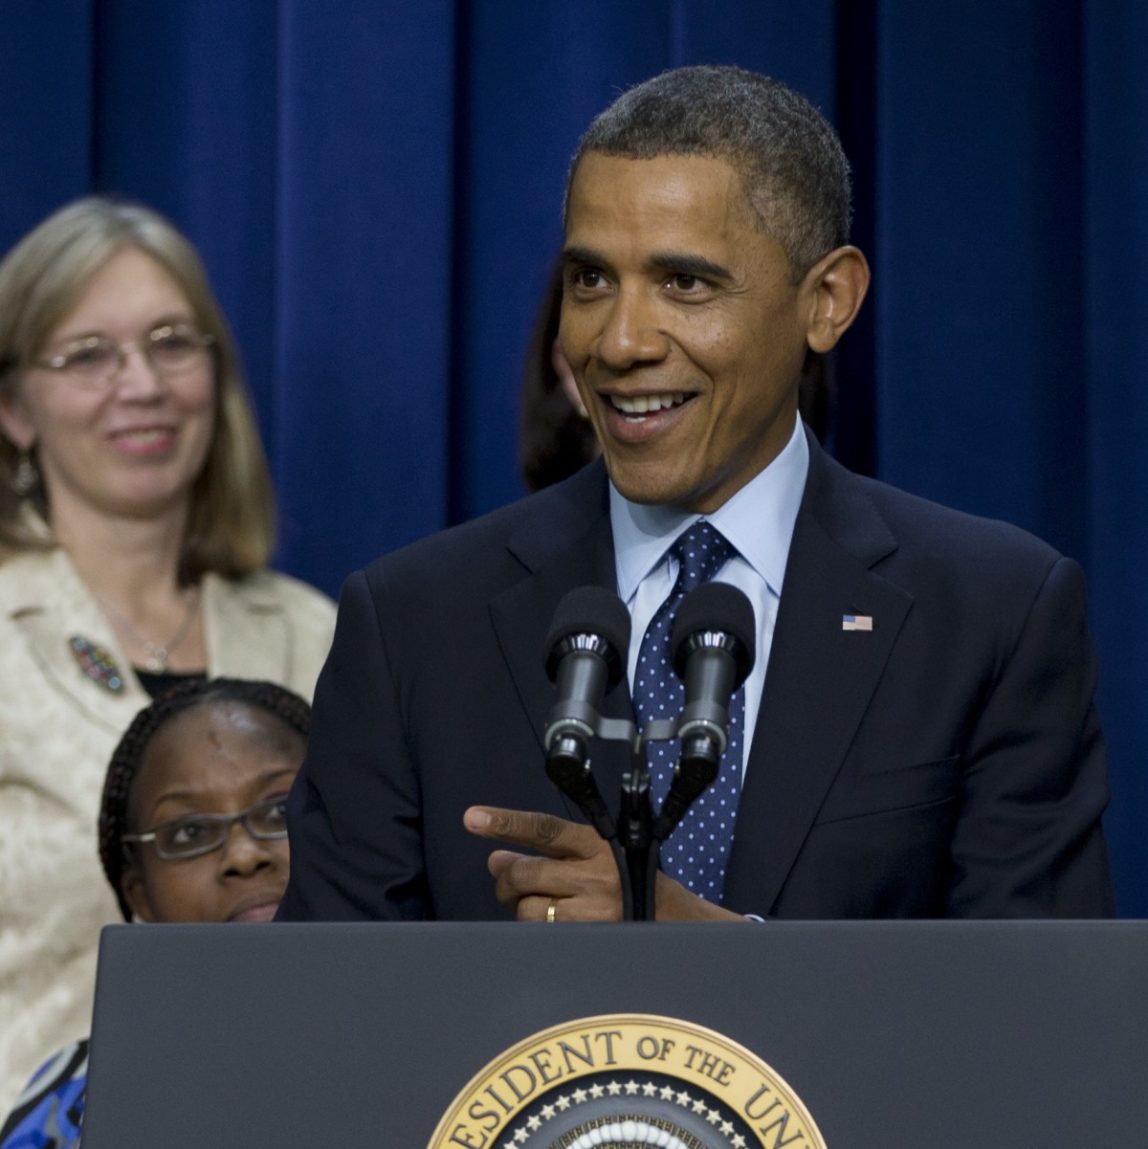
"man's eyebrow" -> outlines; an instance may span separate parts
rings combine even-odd
[[[724,283],[731,282],[734,277],[728,269],[714,263],[700,255],[684,252],[666,252],[652,254],[646,262],[651,271],[691,276]]]
[[[586,264],[594,266],[602,266],[606,262],[602,256],[591,249],[575,245],[564,247],[560,256],[561,263],[565,267],[578,264]]]
[[[653,254],[646,259],[645,265],[649,271],[664,274],[676,274],[694,276],[721,283],[731,283],[734,277],[728,269],[696,254],[684,252],[662,252]],[[608,262],[601,254],[585,247],[572,245],[562,249],[561,262],[566,267],[583,264],[595,267],[606,267]]]

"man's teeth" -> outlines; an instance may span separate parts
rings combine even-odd
[[[630,415],[645,414],[680,405],[686,401],[686,393],[669,393],[661,395],[643,395],[628,397],[614,395],[610,396],[610,401],[615,408],[625,414]]]

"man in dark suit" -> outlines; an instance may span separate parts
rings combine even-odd
[[[949,511],[841,469],[797,420],[797,392],[805,355],[829,352],[854,319],[869,284],[865,257],[848,243],[849,171],[833,131],[807,102],[780,84],[735,68],[684,68],[627,92],[594,122],[581,143],[568,182],[562,341],[605,458],[553,489],[388,556],[347,580],[331,655],[317,687],[311,748],[290,802],[292,872],[282,918],[602,920],[621,916],[621,886],[610,850],[545,777],[541,731],[555,695],[543,668],[543,644],[557,604],[571,588],[592,584],[618,591],[635,623],[628,663],[636,693],[649,692],[644,636],[692,559],[693,538],[716,551],[711,577],[743,588],[754,606],[759,660],[745,686],[743,726],[722,760],[723,813],[703,809],[705,849],[683,839],[673,846],[674,872],[658,874],[655,901],[658,919],[743,920],[748,916],[811,917],[1108,915],[1113,906],[1100,820],[1107,798],[1104,746],[1092,702],[1095,675],[1080,568],[1021,530]],[[604,795],[616,795],[629,761],[625,745],[595,744],[593,768]],[[635,717],[624,685],[606,697],[606,715]],[[691,873],[695,853],[717,868],[704,881]]]

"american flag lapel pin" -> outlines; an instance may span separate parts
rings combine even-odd
[[[856,614],[842,614],[842,630],[848,632],[873,632],[873,620],[872,616]]]

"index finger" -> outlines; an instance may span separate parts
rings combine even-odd
[[[549,814],[490,807],[471,807],[464,814],[464,826],[478,836],[532,849],[546,856],[557,859],[590,857],[602,847],[602,841],[591,827],[559,818]]]

